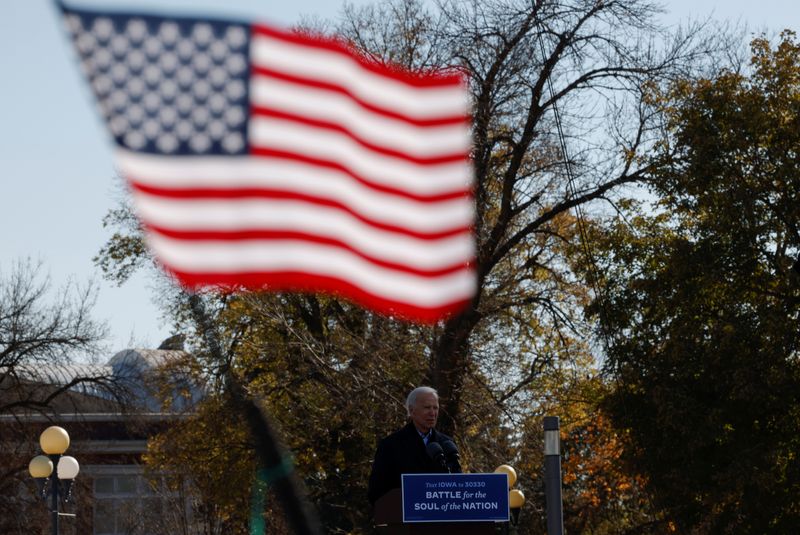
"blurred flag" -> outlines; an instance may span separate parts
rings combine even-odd
[[[147,242],[158,261],[186,287],[218,286],[256,289],[322,291],[342,296],[381,312],[420,321],[434,321],[461,309],[475,293],[472,181],[468,97],[464,80],[457,74],[420,75],[370,62],[339,41],[278,30],[271,27],[215,20],[87,11],[63,7],[65,21],[94,94],[116,144],[116,163],[131,185],[136,211],[145,229]]]

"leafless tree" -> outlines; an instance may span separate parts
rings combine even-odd
[[[48,376],[57,375],[64,367],[74,363],[76,357],[81,357],[86,365],[100,353],[100,344],[106,335],[107,329],[104,323],[94,320],[90,314],[96,298],[96,289],[91,283],[82,288],[72,283],[59,290],[52,301],[48,301],[51,285],[48,277],[42,275],[42,266],[28,260],[17,262],[7,277],[0,276],[0,414],[10,414],[24,409],[40,411],[45,410],[60,397],[83,388],[107,388],[107,377],[87,375],[69,376],[63,373],[59,380],[47,381]]]
[[[30,515],[30,507],[36,507],[36,501],[27,490],[31,482],[27,472],[27,465],[37,444],[38,432],[25,423],[25,416],[32,414],[50,414],[54,411],[69,411],[86,396],[102,392],[108,400],[118,401],[124,392],[109,375],[98,367],[86,366],[72,367],[78,357],[90,360],[99,354],[106,331],[106,325],[93,319],[90,314],[96,292],[92,284],[81,288],[71,283],[52,295],[50,281],[43,273],[42,265],[25,260],[15,262],[9,274],[0,274],[0,444],[3,454],[0,464],[0,532],[32,529]]]
[[[581,345],[580,306],[592,281],[577,281],[569,268],[569,254],[582,251],[582,227],[589,214],[610,202],[622,188],[648,180],[650,169],[647,158],[655,142],[659,118],[649,100],[652,90],[679,76],[687,76],[714,56],[720,41],[699,25],[671,34],[657,24],[658,4],[645,0],[439,0],[431,10],[420,0],[396,0],[361,8],[347,7],[342,30],[357,46],[382,61],[400,62],[421,71],[448,65],[467,73],[473,101],[473,157],[475,176],[478,292],[467,310],[436,327],[431,335],[428,380],[439,389],[443,405],[442,427],[448,432],[463,424],[465,383],[483,382],[498,404],[525,394],[544,362],[555,367]],[[510,360],[502,355],[522,356],[507,373],[498,373]],[[483,373],[488,361],[496,373]]]

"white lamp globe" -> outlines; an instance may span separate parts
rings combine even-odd
[[[57,475],[59,479],[66,480],[72,480],[79,474],[79,463],[74,457],[68,456],[64,456],[59,459],[57,467]]]

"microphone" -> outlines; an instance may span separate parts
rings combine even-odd
[[[426,447],[426,451],[429,457],[437,463],[443,471],[448,472],[450,471],[447,462],[446,462],[444,450],[440,444],[436,442],[428,442]]]
[[[452,473],[461,473],[462,471],[460,465],[458,448],[452,440],[445,440],[440,444],[444,453],[449,472]]]

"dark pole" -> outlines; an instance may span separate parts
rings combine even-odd
[[[53,470],[50,476],[51,496],[51,507],[52,529],[52,535],[58,535],[59,531],[58,501],[59,483],[57,472],[58,461],[61,455],[51,455],[49,456],[53,463]]]
[[[288,521],[296,535],[317,535],[323,532],[314,511],[307,502],[302,483],[294,472],[292,464],[269,420],[261,405],[249,395],[245,389],[237,380],[223,353],[212,324],[201,300],[196,294],[192,294],[189,300],[194,316],[200,327],[212,356],[220,366],[224,382],[233,402],[244,415],[256,445],[256,453],[262,466],[270,475],[269,479],[282,505]]]
[[[545,452],[545,486],[547,535],[563,535],[563,522],[561,476],[559,424],[559,417],[547,416],[544,420]]]

